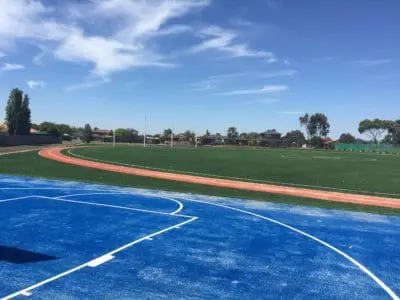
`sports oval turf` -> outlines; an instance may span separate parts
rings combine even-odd
[[[125,164],[138,167],[155,168],[160,168],[168,171],[182,173],[193,173],[200,175],[230,177],[251,181],[258,181],[275,182],[280,184],[311,185],[317,188],[325,188],[346,189],[350,192],[385,193],[400,195],[400,156],[359,153],[348,153],[328,151],[296,150],[284,150],[237,148],[213,148],[209,147],[197,148],[138,147],[128,146],[107,147],[96,147],[80,148],[69,150],[72,154],[92,160],[98,160],[118,164]]]

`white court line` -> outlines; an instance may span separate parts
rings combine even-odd
[[[218,175],[216,174],[203,173],[190,171],[186,171],[170,169],[151,167],[135,164],[130,164],[119,162],[105,160],[93,158],[87,156],[76,154],[70,151],[73,149],[66,150],[71,156],[91,161],[95,163],[98,162],[109,163],[114,165],[118,165],[138,168],[159,171],[172,172],[172,173],[192,175],[202,176],[206,176],[214,178],[230,179],[234,180],[238,180],[248,182],[262,183],[289,186],[298,187],[313,188],[326,190],[330,191],[344,191],[357,193],[377,195],[396,196],[400,196],[400,193],[393,193],[377,192],[358,190],[342,188],[338,188],[323,186],[304,184],[291,183],[279,181],[266,180],[252,179],[240,177]],[[50,153],[53,157],[55,156],[51,153]]]
[[[106,193],[85,193],[75,194],[65,195],[57,197],[54,198],[57,199],[62,199],[70,197],[84,196],[99,195],[131,195],[135,196],[139,195],[134,193],[128,192],[110,192]],[[173,215],[179,213],[184,207],[183,203],[175,199],[167,197],[161,196],[152,196],[142,195],[138,194],[141,196],[147,198],[157,198],[169,200],[174,202],[178,204],[179,208],[174,211],[170,213],[168,213]]]
[[[271,218],[248,211],[232,207],[200,200],[196,200],[185,198],[179,198],[192,202],[196,202],[205,204],[224,208],[239,212],[257,217],[268,221],[300,234],[313,240],[318,243],[322,244],[333,251],[342,256],[356,266],[365,273],[372,279],[389,295],[396,300],[400,300],[393,290],[389,288],[386,284],[362,264],[355,259],[345,253],[332,245],[314,236],[296,228]]]
[[[32,195],[30,196],[26,196],[13,198],[0,200],[0,203],[13,201],[25,199],[32,198],[40,197],[41,196]]]
[[[82,269],[86,267],[90,267],[90,265],[94,263],[98,258],[87,262],[83,264],[71,269],[52,277],[21,290],[4,297],[0,300],[8,300],[13,298],[19,295],[23,295],[28,292],[29,294],[33,290],[44,285],[73,273]],[[104,254],[99,257],[112,256],[115,254],[133,246],[141,242],[162,234],[173,229],[177,227],[182,226],[198,219],[197,217],[193,217],[190,219],[175,225],[166,228],[138,239],[122,246],[114,250]]]
[[[114,208],[132,211],[140,212],[170,216],[174,216],[188,218],[192,218],[193,216],[184,215],[180,214],[174,214],[167,212],[163,212],[150,210],[134,208],[123,206],[113,205],[94,202],[82,201],[57,198],[42,196],[35,196],[38,198],[43,199],[47,199],[56,201],[74,203],[86,205],[96,206],[103,207]]]

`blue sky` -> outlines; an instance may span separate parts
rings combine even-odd
[[[173,125],[175,131],[193,130],[200,134],[207,130],[224,133],[229,126],[235,125],[240,132],[259,131],[275,128],[283,133],[299,127],[298,117],[303,113],[325,112],[330,120],[332,137],[337,137],[343,132],[357,133],[358,122],[365,118],[399,119],[400,115],[398,105],[400,98],[400,2],[396,0],[368,1],[228,0],[108,0],[76,1],[46,0],[0,0],[0,108],[4,107],[10,90],[17,86],[31,96],[32,120],[37,123],[46,120],[82,126],[86,123],[102,128],[132,127],[143,131],[145,114],[147,115],[148,131],[155,133]],[[0,109],[0,118],[4,118],[4,110]]]

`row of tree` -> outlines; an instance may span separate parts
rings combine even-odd
[[[31,111],[29,105],[29,98],[28,94],[24,94],[22,90],[15,88],[11,92],[7,101],[5,119],[8,129],[8,133],[11,135],[26,135],[30,133],[31,125]]]

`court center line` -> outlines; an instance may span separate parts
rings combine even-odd
[[[172,213],[156,211],[143,209],[133,208],[122,206],[106,204],[93,202],[82,201],[66,199],[50,197],[42,196],[35,196],[42,199],[47,199],[56,201],[74,203],[86,205],[96,206],[103,207],[114,208],[132,211],[140,212],[170,216],[174,216],[187,218],[191,218],[194,216],[190,216],[181,214],[172,214]]]
[[[127,249],[141,242],[162,234],[173,229],[180,227],[194,221],[198,219],[198,217],[192,217],[190,219],[175,225],[166,228],[138,239],[122,246],[116,249],[102,255],[98,257],[83,264],[71,269],[52,277],[35,284],[24,289],[11,294],[0,299],[3,300],[8,300],[20,295],[28,293],[37,288],[56,280],[78,271],[90,265],[99,258],[105,256],[112,256],[117,253]]]
[[[359,269],[365,273],[379,285],[392,299],[396,300],[400,300],[400,299],[393,290],[389,287],[380,279],[367,268],[358,261],[342,251],[330,244],[314,236],[296,228],[276,220],[262,215],[241,209],[228,206],[220,204],[212,203],[205,201],[191,199],[185,198],[180,198],[180,199],[192,202],[196,202],[219,207],[239,212],[257,217],[268,221],[300,234],[330,249],[343,257],[359,268]]]

